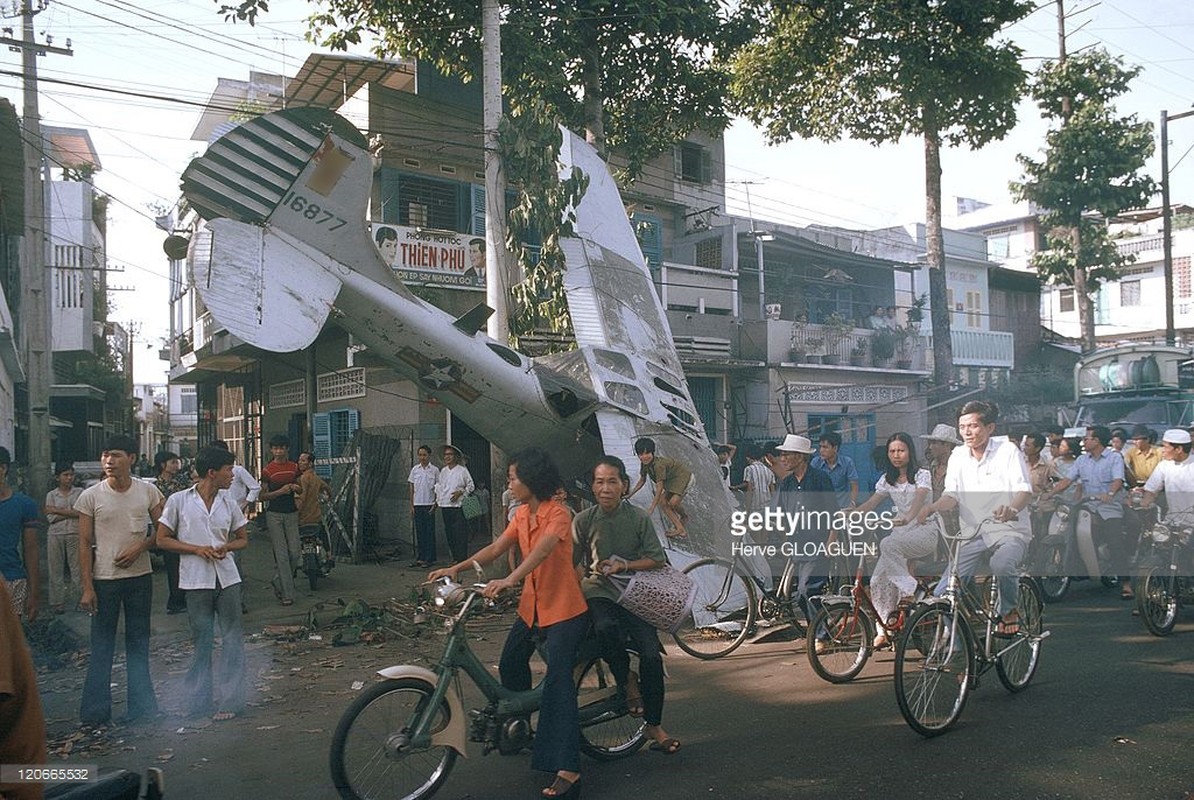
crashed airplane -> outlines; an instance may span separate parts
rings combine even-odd
[[[266,351],[289,352],[310,346],[329,318],[505,452],[536,444],[555,455],[565,475],[583,476],[602,452],[623,458],[634,480],[639,468],[632,443],[645,435],[657,443],[657,454],[680,460],[695,476],[686,498],[688,539],[668,542],[692,554],[728,552],[731,498],[690,397],[664,312],[616,186],[605,164],[585,141],[566,130],[559,158],[563,171],[578,167],[590,178],[587,190],[575,213],[574,236],[563,243],[566,256],[565,286],[578,349],[571,352],[532,359],[480,332],[491,310],[481,305],[457,319],[413,295],[379,256],[366,217],[374,164],[364,135],[342,117],[323,109],[303,108],[275,112],[248,121],[220,138],[188,166],[181,181],[185,197],[207,222],[191,242],[192,280],[209,311],[230,333]],[[645,491],[633,499],[644,508],[651,500]]]

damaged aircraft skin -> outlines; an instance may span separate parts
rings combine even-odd
[[[589,187],[576,210],[575,236],[565,241],[566,267],[564,281],[578,348],[573,352],[532,359],[480,332],[491,310],[481,305],[457,319],[413,295],[383,261],[371,238],[366,217],[374,166],[365,137],[345,119],[327,110],[306,108],[279,111],[248,121],[219,139],[184,171],[183,194],[207,223],[192,239],[190,258],[194,285],[214,318],[236,336],[264,350],[289,353],[309,346],[329,318],[506,453],[531,445],[544,447],[558,460],[566,479],[583,477],[602,452],[622,457],[634,482],[640,467],[632,447],[636,437],[651,436],[659,454],[688,464],[696,479],[686,497],[689,538],[668,543],[693,554],[728,552],[731,499],[688,392],[669,327],[619,192],[605,164],[584,140],[565,130],[560,160],[563,171],[577,167],[589,176]],[[644,509],[651,501],[649,486],[632,499]],[[662,534],[662,515],[653,520]]]

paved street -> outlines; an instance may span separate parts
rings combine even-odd
[[[802,647],[789,642],[749,644],[722,661],[699,662],[671,648],[666,726],[685,743],[673,758],[646,751],[620,762],[583,764],[587,799],[635,796],[666,798],[825,798],[829,797],[1022,798],[1188,798],[1194,782],[1190,745],[1194,724],[1194,609],[1184,612],[1175,634],[1164,640],[1151,637],[1115,594],[1081,582],[1063,604],[1047,607],[1048,638],[1036,680],[1022,695],[1010,696],[991,674],[973,694],[956,729],[934,740],[923,740],[905,725],[896,706],[891,677],[893,653],[880,653],[854,683],[836,687],[818,680],[809,667]],[[411,661],[424,642],[331,648],[327,642],[275,643],[261,636],[249,645],[257,705],[241,718],[223,724],[181,718],[173,695],[188,661],[177,653],[183,617],[155,617],[155,643],[169,658],[153,666],[166,716],[151,729],[120,729],[105,754],[75,753],[72,762],[130,766],[161,765],[167,770],[168,797],[332,798],[327,764],[328,744],[339,715],[355,694],[354,681],[371,682],[374,668]],[[289,610],[274,605],[264,589],[265,561],[252,561],[250,633],[270,622],[300,622],[316,600],[361,595],[374,602],[404,595],[419,575],[397,564],[337,567],[324,587]],[[540,781],[529,772],[529,756],[485,756],[476,749],[458,763],[439,798],[496,800],[532,796]],[[82,674],[53,676],[46,706],[53,734],[71,730]],[[487,664],[495,664],[505,625],[494,620],[474,646]]]

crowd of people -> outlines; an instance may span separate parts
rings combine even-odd
[[[113,436],[101,455],[103,478],[86,489],[77,486],[72,465],[59,464],[42,506],[8,486],[9,453],[0,447],[0,567],[6,612],[32,622],[40,612],[39,525],[48,521],[49,611],[61,614],[74,600],[91,618],[91,649],[79,712],[84,725],[104,725],[112,720],[112,665],[120,617],[124,617],[128,689],[125,722],[152,716],[158,708],[150,675],[151,547],[164,555],[168,585],[165,613],[186,613],[196,652],[185,680],[188,710],[222,722],[245,709],[243,569],[236,555],[248,545],[249,511],[261,500],[275,559],[274,590],[281,605],[293,604],[300,533],[320,524],[320,501],[330,490],[314,472],[310,451],[290,461],[290,441],[282,434],[269,439],[271,458],[256,481],[221,441],[202,448],[186,469],[175,452],[156,453],[151,478],[137,479],[137,443]],[[1126,563],[1132,532],[1124,527],[1125,508],[1168,501],[1170,512],[1194,510],[1194,463],[1189,430],[1171,429],[1160,438],[1146,425],[1132,429],[1046,427],[1020,436],[996,435],[998,408],[989,402],[971,401],[961,408],[956,425],[940,424],[927,434],[892,433],[873,454],[878,479],[862,502],[859,471],[834,430],[820,433],[817,442],[793,432],[771,447],[748,443],[740,479],[734,482],[736,445],[716,447],[721,477],[746,511],[778,510],[801,525],[779,533],[796,543],[794,594],[807,612],[827,577],[825,556],[803,545],[824,543],[836,534],[816,512],[869,512],[890,503],[891,530],[881,540],[870,589],[879,621],[874,647],[890,645],[889,620],[914,599],[913,563],[939,548],[937,514],[948,531],[974,534],[956,550],[958,575],[967,579],[985,561],[1000,585],[999,634],[1014,634],[1019,624],[1015,586],[1026,550],[1059,499],[1092,498],[1095,533]],[[515,691],[531,688],[529,660],[538,640],[544,642],[547,671],[532,766],[554,776],[543,797],[568,797],[579,793],[578,721],[572,672],[579,643],[591,626],[630,713],[643,718],[652,748],[671,756],[682,743],[663,727],[664,674],[656,628],[619,604],[617,576],[666,566],[664,543],[649,515],[659,509],[667,537],[687,536],[684,500],[695,484],[693,470],[680,459],[660,455],[655,441],[644,437],[633,443],[640,467],[634,486],[623,461],[610,455],[598,459],[589,478],[594,503],[576,515],[567,503],[559,470],[549,453],[530,447],[509,457],[503,526],[490,543],[471,554],[465,504],[477,489],[459,448],[449,443],[440,448],[442,467],[432,462],[432,448],[422,444],[408,476],[416,568],[432,568],[437,560],[435,512],[440,512],[452,565],[429,572],[432,580],[501,559],[510,573],[487,584],[487,597],[520,586],[519,612],[503,649],[499,669],[503,685]],[[654,491],[646,512],[627,501],[650,480]],[[216,636],[224,641],[216,671],[212,663]],[[632,671],[626,643],[639,653],[638,672]],[[1133,594],[1125,574],[1118,584],[1125,600]]]

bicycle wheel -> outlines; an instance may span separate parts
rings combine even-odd
[[[1174,629],[1178,613],[1179,601],[1176,577],[1170,574],[1170,569],[1163,567],[1154,567],[1147,572],[1141,584],[1136,590],[1137,602],[1141,618],[1149,632],[1157,636],[1166,636]]]
[[[676,643],[683,651],[697,658],[708,660],[728,655],[744,642],[753,627],[756,611],[756,595],[752,580],[734,569],[729,562],[714,557],[693,562],[683,570],[696,584],[696,593],[691,616],[673,636]]]
[[[1019,614],[1020,632],[1011,639],[999,638],[993,640],[1000,651],[995,665],[999,680],[1009,692],[1018,692],[1025,688],[1031,680],[1039,663],[1041,641],[1039,637],[1043,627],[1043,601],[1035,581],[1028,578],[1021,578],[1018,585],[1017,609]]]
[[[409,800],[422,800],[435,794],[447,778],[458,754],[450,746],[439,744],[416,749],[409,744],[410,729],[426,708],[435,687],[425,681],[415,678],[404,678],[376,683],[354,701],[341,717],[333,737],[330,760],[333,784],[344,800],[362,800],[380,797]],[[450,721],[450,708],[442,701],[431,724],[431,733],[445,729]]]
[[[1045,545],[1042,549],[1033,570],[1040,583],[1041,593],[1045,602],[1051,603],[1058,602],[1064,598],[1070,588],[1071,578],[1064,574],[1064,549],[1062,545]]]
[[[948,605],[930,605],[917,610],[907,623],[905,635],[897,639],[895,669],[895,689],[900,710],[909,726],[922,736],[931,737],[945,732],[959,717],[969,694],[971,673],[974,663],[972,639],[968,623]],[[909,647],[909,641],[916,641],[925,652],[921,655]]]
[[[630,716],[624,704],[614,705],[608,701],[617,694],[617,685],[609,668],[601,658],[593,658],[581,670],[577,680],[577,697],[580,719],[580,748],[582,753],[596,760],[613,760],[629,756],[641,748],[646,741],[645,722],[640,718]],[[631,670],[637,671],[637,654],[631,653]]]
[[[815,616],[806,633],[807,653],[810,665],[818,676],[831,683],[843,683],[852,680],[863,668],[869,659],[874,631],[870,618],[852,604],[841,603],[823,607]]]

